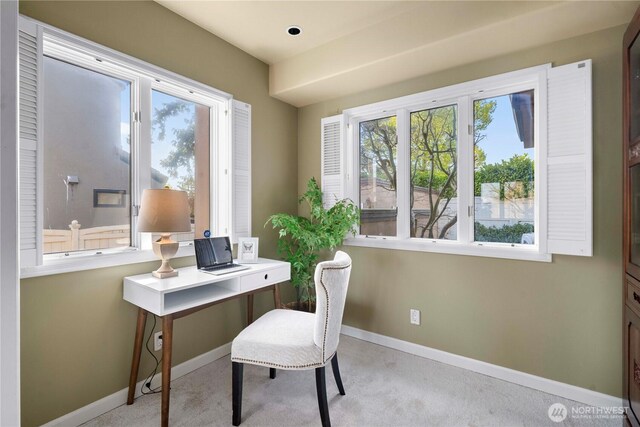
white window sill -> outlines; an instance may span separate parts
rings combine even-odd
[[[161,261],[151,250],[142,250],[130,249],[109,253],[94,254],[84,253],[72,254],[68,256],[47,256],[42,265],[22,268],[20,278],[22,279],[95,269],[113,267],[155,261]],[[192,244],[188,245],[181,245],[174,258],[194,256],[194,249]]]
[[[521,260],[545,262],[552,262],[552,255],[538,252],[536,247],[528,247],[524,245],[518,245],[512,246],[500,244],[491,245],[474,243],[470,244],[439,240],[405,239],[358,236],[350,238],[344,240],[343,244],[349,246],[355,246],[388,249],[451,254]]]

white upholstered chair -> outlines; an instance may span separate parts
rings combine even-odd
[[[233,426],[239,426],[241,421],[242,385],[243,367],[245,363],[269,367],[272,380],[276,375],[276,369],[295,370],[316,369],[316,387],[321,419],[323,427],[330,426],[330,422],[326,392],[325,366],[331,360],[333,372],[340,394],[345,394],[340,375],[336,353],[351,269],[351,259],[345,252],[337,251],[334,260],[319,263],[316,268],[314,277],[316,290],[316,313],[311,313],[289,310],[276,309],[267,313],[245,328],[233,341],[231,353],[232,366]]]

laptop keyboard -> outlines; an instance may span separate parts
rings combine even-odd
[[[202,268],[203,271],[215,271],[222,270],[230,268],[234,268],[241,267],[241,265],[233,263],[231,264],[227,264],[216,266],[211,266]]]
[[[235,272],[249,269],[250,267],[245,265],[235,264],[226,264],[228,265],[217,266],[213,266],[206,268],[199,269],[203,272],[214,275],[222,275]]]

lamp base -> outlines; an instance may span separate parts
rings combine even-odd
[[[153,271],[152,274],[154,277],[162,279],[172,277],[178,276],[178,271],[174,270],[170,272],[167,272]]]
[[[162,260],[162,264],[158,270],[152,272],[153,276],[161,279],[178,276],[178,272],[171,267],[169,261],[177,252],[179,245],[179,243],[170,239],[170,234],[162,234],[160,239],[153,242],[152,247],[155,254]]]

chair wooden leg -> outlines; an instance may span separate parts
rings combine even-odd
[[[241,422],[242,392],[243,380],[243,364],[236,362],[232,362],[232,424],[235,426],[239,426]]]
[[[334,376],[337,386],[341,395],[345,395],[345,392],[341,378],[339,368],[337,352],[336,353],[333,357],[331,363]]]
[[[325,371],[325,367],[320,367],[315,369],[316,377],[316,385],[319,408],[321,418],[321,422],[323,427],[330,427],[330,420],[328,406],[326,391]]]
[[[270,379],[275,379],[276,377],[276,368],[270,368]]]

